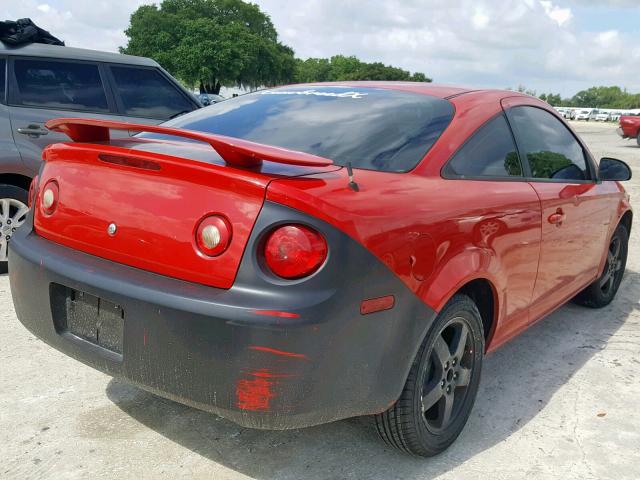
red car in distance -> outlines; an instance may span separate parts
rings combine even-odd
[[[631,177],[625,163],[608,157],[596,163],[585,144],[552,108],[535,98],[508,91],[476,90],[416,83],[349,82],[276,88],[234,98],[156,126],[82,119],[57,119],[46,126],[68,135],[72,141],[47,147],[43,166],[31,189],[32,215],[11,241],[10,284],[18,318],[34,334],[71,357],[157,394],[218,414],[245,426],[264,429],[298,428],[360,415],[372,415],[385,442],[406,452],[427,457],[442,451],[455,440],[469,417],[479,385],[483,357],[571,299],[590,307],[603,307],[613,300],[624,275],[632,217],[628,196],[619,182]],[[138,131],[130,138],[111,138],[112,130]]]
[[[623,138],[628,139],[635,139],[640,147],[640,116],[626,115],[620,117],[619,123],[620,127],[617,129],[617,133]]]

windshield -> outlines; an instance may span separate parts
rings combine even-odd
[[[219,134],[304,152],[332,159],[335,164],[344,166],[349,162],[355,168],[395,172],[405,172],[415,167],[449,124],[455,112],[450,102],[435,97],[386,89],[329,86],[286,87],[239,96],[166,122],[162,125]],[[161,135],[144,133],[140,135],[147,138],[170,138]]]

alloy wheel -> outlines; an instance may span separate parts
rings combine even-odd
[[[423,419],[429,431],[437,433],[447,428],[457,417],[465,401],[474,366],[473,343],[472,333],[465,319],[456,316],[443,328],[433,344],[424,378],[421,400]]]
[[[23,224],[26,219],[29,209],[27,205],[20,201],[12,198],[2,198],[0,202],[0,262],[6,262],[8,258],[8,249],[9,243],[13,234],[19,226]]]
[[[621,240],[618,236],[614,236],[609,247],[607,254],[607,260],[604,273],[600,279],[600,287],[605,295],[608,295],[614,288],[619,279],[620,275],[622,272],[621,245]]]

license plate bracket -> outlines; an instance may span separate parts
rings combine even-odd
[[[77,290],[57,284],[51,284],[51,298],[53,318],[56,330],[59,334],[70,334],[122,356],[123,350],[123,340],[125,312],[120,305],[102,298]]]

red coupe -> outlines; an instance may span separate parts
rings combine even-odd
[[[618,182],[631,178],[628,165],[607,157],[596,163],[586,146],[549,105],[534,98],[510,91],[475,90],[416,83],[349,82],[276,88],[234,98],[156,126],[83,119],[57,119],[46,124],[49,129],[66,133],[72,142],[49,146],[30,194],[32,215],[12,238],[9,258],[12,295],[20,322],[48,344],[85,363],[155,393],[215,413],[249,427],[271,429],[303,427],[360,415],[372,415],[384,441],[407,452],[428,457],[454,442],[469,417],[479,384],[483,357],[572,298],[588,307],[603,307],[613,300],[623,277],[632,218],[628,195]],[[110,137],[112,130],[137,132],[126,139]]]

